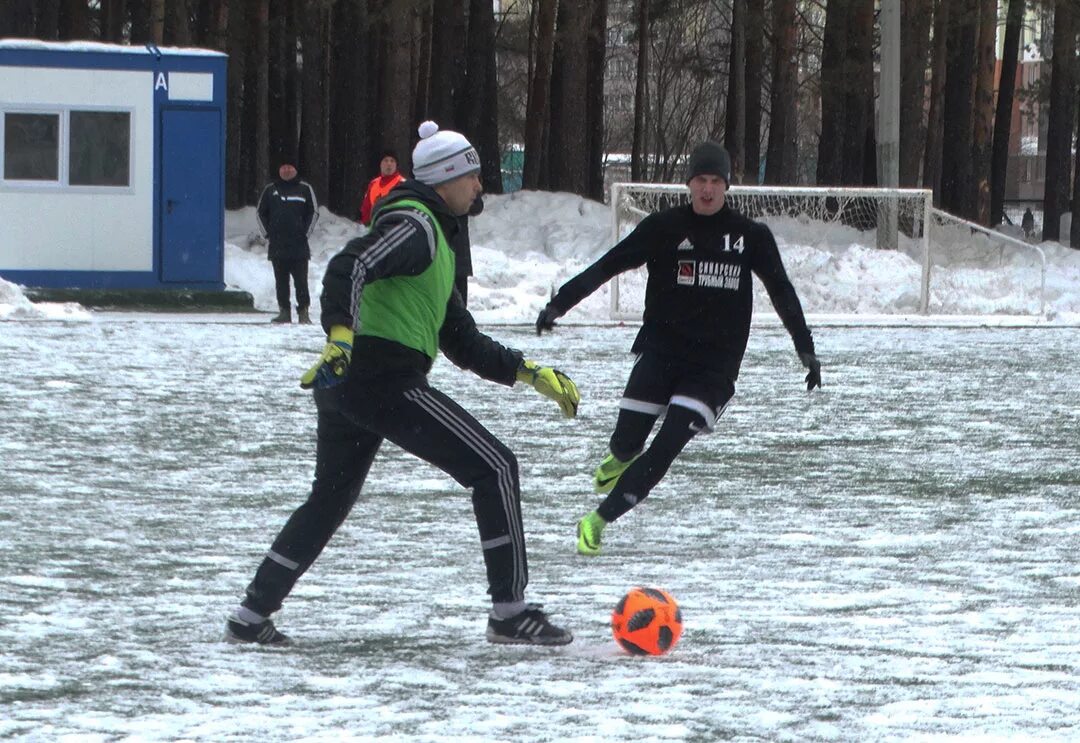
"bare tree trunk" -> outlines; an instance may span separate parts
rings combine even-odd
[[[192,37],[191,17],[188,0],[169,0],[165,10],[165,20],[163,32],[165,43],[175,46],[190,46]]]
[[[226,10],[227,44],[228,59],[226,92],[227,98],[226,153],[226,208],[235,209],[245,205],[243,186],[242,148],[243,132],[245,62],[246,33],[243,0],[227,0]]]
[[[150,10],[150,39],[154,44],[159,46],[164,43],[165,7],[165,0],[149,0]]]
[[[203,43],[210,48],[226,53],[228,49],[228,2],[215,2],[213,6],[207,9],[207,15],[205,19],[205,38]]]
[[[544,137],[543,150],[538,161],[541,165],[540,176],[540,188],[544,190],[554,190],[555,176],[555,146],[562,137],[559,127],[561,123],[561,108],[563,104],[563,66],[561,62],[563,43],[562,32],[558,30],[567,23],[569,0],[564,0],[557,3],[555,11],[555,38],[552,54],[550,103],[548,107],[548,121],[544,121]]]
[[[746,26],[746,58],[745,71],[746,79],[745,158],[745,176],[751,185],[759,183],[762,106],[762,76],[765,70],[763,47],[764,41],[764,4],[752,1],[747,3]]]
[[[327,202],[330,209],[339,214],[358,220],[360,202],[368,180],[373,175],[367,164],[371,138],[368,117],[370,106],[368,78],[365,53],[369,38],[366,0],[339,0],[334,7],[331,24],[330,143],[332,155],[329,164],[329,192]]]
[[[767,152],[765,180],[766,184],[790,184],[796,181],[797,166],[796,161],[797,151],[795,117],[796,113],[797,65],[797,33],[795,0],[774,0],[773,36],[774,40],[773,73],[768,148]]]
[[[300,158],[300,122],[302,102],[302,87],[299,54],[304,9],[303,0],[285,0],[287,30],[285,38],[289,45],[284,51],[286,55],[284,66],[285,79],[284,94],[285,130],[291,154],[298,163]]]
[[[823,37],[820,80],[821,92],[821,132],[818,145],[816,180],[819,185],[835,185],[843,182],[844,127],[847,83],[845,76],[846,43],[850,8],[846,0],[834,1],[827,4]]]
[[[212,18],[219,2],[214,2],[212,9],[210,0],[191,0],[193,8],[194,21],[192,27],[192,35],[193,43],[200,47],[208,47],[210,43]]]
[[[100,30],[102,40],[111,43],[122,43],[124,22],[127,13],[126,0],[102,0],[100,11],[101,15]]]
[[[303,3],[301,22],[302,66],[302,93],[300,151],[299,166],[304,178],[314,190],[317,199],[325,201],[329,188],[328,170],[329,148],[328,114],[329,104],[327,87],[328,71],[326,50],[329,45],[329,6],[333,0],[318,0]],[[408,71],[407,64],[404,71],[407,77]]]
[[[1073,195],[1071,206],[1071,214],[1070,233],[1068,243],[1073,249],[1080,249],[1080,146],[1076,146],[1076,160],[1074,170]],[[1078,117],[1077,142],[1080,142],[1080,117]]]
[[[498,138],[498,86],[496,64],[496,44],[493,6],[490,0],[470,0],[467,49],[466,104],[464,123],[464,132],[477,149],[482,165],[482,178],[485,191],[489,193],[502,193],[501,157]]]
[[[941,179],[943,144],[944,93],[946,74],[947,49],[950,3],[946,0],[936,0],[934,14],[932,52],[932,72],[927,125],[927,135],[923,175],[923,185],[933,191],[935,205],[941,206],[942,185]]]
[[[932,0],[901,0],[901,59],[909,62],[901,65],[899,143],[900,148],[899,169],[899,183],[901,187],[914,187],[919,183],[920,167],[923,161],[925,136],[924,120],[926,87],[926,65],[920,62],[927,59],[930,44],[929,37],[931,21],[933,15]]]
[[[978,0],[957,0],[950,15],[947,45],[947,67],[944,96],[942,171],[942,188],[941,203],[946,210],[967,218],[973,218],[972,147],[975,46]]]
[[[530,86],[525,127],[525,145],[523,171],[523,188],[534,190],[540,187],[543,166],[546,125],[550,118],[549,110],[551,75],[555,33],[555,19],[557,0],[538,0],[536,54],[536,60]]]
[[[369,106],[366,129],[371,132],[365,157],[368,179],[377,174],[381,157],[387,149],[393,150],[398,160],[399,170],[406,177],[411,175],[411,150],[398,151],[393,141],[387,137],[383,127],[385,114],[381,105],[386,85],[387,47],[388,26],[386,21],[385,0],[368,0],[368,27],[366,39],[370,40],[364,53]],[[412,131],[408,132],[410,144],[419,137],[414,123]]]
[[[431,93],[428,104],[429,117],[445,128],[453,129],[459,125],[457,116],[458,102],[463,94],[466,44],[464,0],[434,0],[433,11],[432,39]]]
[[[413,99],[410,94],[411,42],[409,35],[409,7],[405,2],[391,0],[381,5],[384,33],[376,34],[383,43],[384,64],[380,74],[381,84],[377,99],[376,114],[378,121],[379,142],[376,149],[390,148],[397,153],[399,166],[403,173],[411,173],[412,166],[410,156],[412,142],[416,137],[416,126],[412,112]]]
[[[297,25],[294,21],[293,0],[270,0],[268,28],[268,92],[269,150],[274,159],[283,157],[298,161],[297,96],[298,69],[297,64]]]
[[[432,69],[434,48],[433,43],[433,26],[440,21],[434,17],[434,0],[413,0],[411,30],[413,55],[412,74],[412,87],[414,98],[412,106],[414,121],[418,123],[430,119],[431,90],[434,73]]]
[[[559,6],[555,64],[558,69],[559,88],[552,102],[553,132],[550,160],[552,168],[552,189],[584,195],[587,189],[587,160],[586,139],[581,123],[580,106],[587,93],[587,74],[586,35],[592,2],[562,2]]]
[[[131,22],[130,41],[132,45],[142,45],[151,41],[150,8],[148,2],[144,0],[128,3]],[[222,0],[220,7],[222,13],[227,15],[229,0]]]
[[[1071,140],[1073,132],[1073,121],[1076,111],[1075,58],[1076,52],[1075,35],[1076,12],[1073,0],[1056,0],[1054,15],[1053,43],[1047,139],[1043,231],[1043,240],[1058,240],[1060,236],[1060,218],[1069,204],[1071,152]]]
[[[649,58],[650,32],[649,5],[650,0],[638,0],[637,13],[638,50],[637,56],[631,160],[631,180],[638,183],[642,180],[645,172],[644,163],[646,148],[646,111],[648,96]]]
[[[60,38],[60,11],[61,0],[36,0],[37,14],[35,26],[36,31],[33,35],[37,38],[45,40],[56,40]]]
[[[732,0],[732,15],[730,45],[730,69],[726,110],[725,134],[724,141],[732,160],[733,181],[740,184],[743,180],[745,155],[746,119],[746,71],[745,67],[746,47],[746,0]]]
[[[12,36],[25,38],[35,36],[35,0],[5,0],[0,6],[0,37]]]
[[[843,67],[843,74],[846,82],[843,126],[844,132],[842,167],[842,183],[846,185],[862,185],[876,183],[876,169],[867,162],[874,159],[873,116],[874,85],[873,80],[873,0],[852,0],[848,17],[846,54]]]
[[[976,87],[974,97],[974,125],[972,158],[975,193],[975,221],[984,225],[990,225],[991,184],[990,184],[994,113],[994,79],[996,58],[997,0],[979,0],[979,30],[978,34]]]
[[[259,193],[258,189],[271,170],[270,158],[268,74],[269,62],[269,0],[253,0],[249,6],[252,58],[254,65],[255,90],[253,98],[255,118],[254,139],[254,169],[255,175],[253,196],[257,200]]]
[[[35,19],[34,15],[35,5],[34,0],[6,0],[6,3],[0,3],[0,37],[10,36],[26,38],[35,36]],[[40,34],[38,38],[46,38]]]
[[[996,111],[991,161],[991,206],[990,225],[997,225],[1003,221],[1004,207],[1011,134],[1012,114],[1014,105],[1015,81],[1018,63],[1019,47],[1025,4],[1024,0],[1009,0]]]
[[[604,82],[606,57],[607,9],[607,0],[591,0],[593,4],[592,14],[589,24],[587,43],[586,135],[587,139],[587,175],[588,179],[586,193],[588,197],[599,202],[604,202],[604,187],[603,162],[605,138],[604,115]]]
[[[413,106],[415,120],[419,122],[429,118],[429,105],[432,76],[432,27],[433,23],[432,0],[420,0],[413,10],[413,20],[414,34],[417,39],[417,52],[413,60],[413,87],[415,98]]]
[[[89,10],[86,0],[62,0],[59,7],[58,38],[62,40],[85,40],[91,38],[89,26]]]
[[[240,168],[241,172],[239,184],[242,204],[256,204],[263,185],[270,174],[266,172],[257,172],[256,167],[257,157],[255,131],[258,125],[256,94],[258,70],[258,62],[255,52],[254,38],[250,35],[254,24],[254,0],[237,0],[244,4],[245,24],[244,68],[243,89],[243,107],[241,112],[240,143]]]

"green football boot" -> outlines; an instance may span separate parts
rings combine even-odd
[[[593,511],[581,519],[577,525],[577,550],[580,555],[593,556],[600,554],[602,532],[607,523],[597,512]]]
[[[624,471],[636,460],[636,456],[625,462],[616,458],[613,454],[609,453],[594,472],[594,491],[601,494],[611,492],[614,488]]]

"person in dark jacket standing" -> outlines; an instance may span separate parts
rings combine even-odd
[[[1021,225],[1025,238],[1026,239],[1030,239],[1034,231],[1034,216],[1029,206],[1023,214]]]
[[[558,403],[565,417],[575,417],[580,397],[574,384],[564,373],[537,364],[479,332],[454,287],[455,267],[452,239],[460,220],[481,192],[479,155],[464,136],[425,121],[413,155],[415,179],[403,182],[378,205],[370,233],[350,241],[328,264],[321,297],[322,324],[329,336],[321,358],[301,379],[301,387],[313,389],[319,419],[315,477],[309,497],[288,520],[259,567],[240,606],[227,618],[227,641],[280,645],[291,643],[270,619],[351,510],[382,441],[387,440],[443,470],[471,492],[492,604],[485,634],[494,643],[561,645],[572,641],[571,633],[552,624],[539,605],[524,602],[528,576],[517,463],[513,453],[453,399],[430,385],[427,376],[440,349],[454,364],[507,387],[520,380]]]
[[[624,271],[645,265],[648,273],[642,326],[630,351],[638,355],[625,388],[609,451],[594,474],[595,491],[608,494],[598,508],[577,522],[577,551],[587,556],[600,553],[602,529],[640,503],[660,481],[681,451],[697,433],[712,431],[732,396],[749,335],[753,298],[751,273],[761,280],[792,339],[800,359],[807,370],[807,389],[821,387],[820,366],[798,297],[787,276],[774,238],[767,226],[744,217],[724,203],[732,169],[727,151],[711,140],[696,147],[690,157],[687,177],[691,202],[646,216],[634,231],[583,272],[564,284],[535,320],[537,333],[553,329],[556,320],[611,278]],[[646,451],[644,443],[661,414],[666,418]]]
[[[318,218],[318,206],[314,192],[310,185],[299,179],[296,167],[292,163],[286,162],[280,166],[277,179],[265,187],[258,202],[257,214],[261,231],[269,241],[268,258],[273,266],[279,314],[272,319],[273,323],[291,323],[290,296],[290,277],[295,288],[298,321],[303,324],[311,323],[309,312],[310,300],[307,275],[310,252],[308,238]]]
[[[468,278],[473,275],[473,270],[471,258],[471,245],[469,231],[469,218],[478,215],[483,212],[484,204],[482,197],[478,196],[471,206],[467,214],[458,218],[460,224],[453,244],[456,262],[455,286],[461,296],[463,304],[468,304]]]

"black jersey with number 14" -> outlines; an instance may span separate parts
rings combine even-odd
[[[586,270],[562,286],[550,303],[561,315],[619,273],[645,265],[648,271],[642,327],[632,347],[633,352],[654,351],[723,370],[736,379],[748,339],[753,307],[752,273],[760,279],[799,353],[814,353],[814,344],[797,295],[787,276],[772,232],[763,224],[749,219],[726,206],[710,216],[695,214],[689,204],[649,215],[626,237]]]

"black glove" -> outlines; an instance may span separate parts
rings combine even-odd
[[[543,331],[552,331],[556,324],[555,320],[559,318],[561,315],[550,303],[540,311],[535,324],[537,335],[541,335]]]
[[[805,379],[808,391],[821,387],[821,365],[814,353],[805,352],[798,355],[805,368],[809,370]]]

